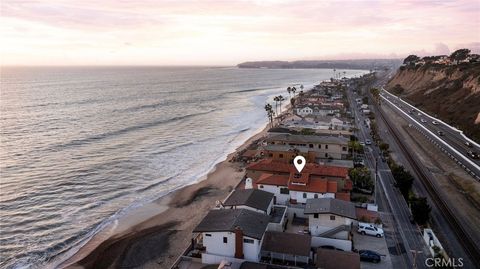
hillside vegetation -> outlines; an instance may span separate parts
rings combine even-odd
[[[472,54],[465,58],[456,59],[451,56],[444,56],[426,57],[422,59],[409,56],[386,86],[387,90],[406,99],[419,108],[464,131],[465,134],[478,142],[480,139],[480,64],[478,55]]]

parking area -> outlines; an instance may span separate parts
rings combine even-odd
[[[371,250],[376,252],[381,255],[381,263],[361,262],[361,269],[375,269],[386,268],[390,269],[393,268],[390,255],[388,249],[385,238],[379,238],[372,236],[359,234],[354,230],[353,237],[354,247],[359,250]]]

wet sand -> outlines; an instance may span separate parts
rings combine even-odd
[[[98,234],[77,253],[60,266],[68,268],[169,268],[182,253],[189,244],[192,237],[192,231],[210,209],[214,207],[217,200],[223,200],[231,190],[241,182],[244,176],[244,164],[240,162],[231,162],[232,158],[247,147],[253,142],[266,135],[267,127],[259,133],[249,139],[234,152],[229,155],[225,161],[221,162],[202,180],[195,184],[184,187],[161,198],[147,206],[147,210],[136,212],[129,216],[120,219],[116,227]],[[152,212],[150,217],[147,212]]]

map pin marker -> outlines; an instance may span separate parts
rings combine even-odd
[[[306,163],[306,161],[304,157],[302,156],[297,156],[295,157],[293,162],[294,162],[295,167],[300,174],[303,169]]]

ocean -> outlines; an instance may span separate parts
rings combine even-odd
[[[288,97],[286,87],[304,85],[306,89],[335,75],[331,69],[244,69],[220,67],[6,67],[1,69],[0,117],[0,268],[35,268],[54,267],[74,249],[121,215],[180,187],[197,181],[251,136],[265,126],[267,119],[263,106],[278,94]],[[359,70],[336,70],[348,76],[357,76],[366,72]]]

